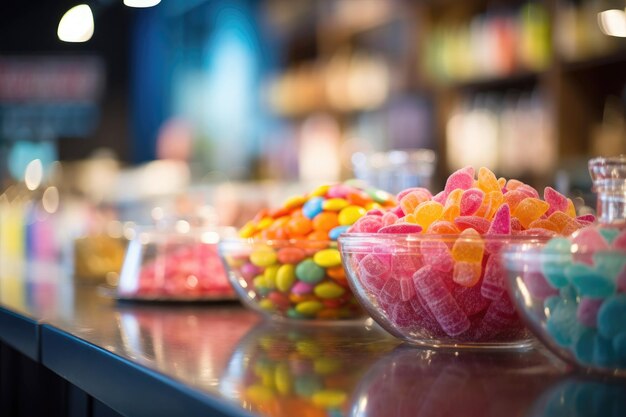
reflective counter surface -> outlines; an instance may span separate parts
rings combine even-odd
[[[462,352],[429,350],[402,344],[368,321],[352,325],[294,325],[265,322],[258,316],[235,303],[167,305],[118,303],[94,286],[76,285],[68,277],[50,272],[47,279],[29,274],[28,280],[0,280],[0,304],[4,310],[31,318],[84,342],[95,350],[105,352],[187,387],[196,394],[229,404],[242,415],[319,417],[370,416],[626,416],[626,384],[614,381],[599,381],[575,375],[561,362],[540,348],[524,352]],[[91,366],[76,359],[76,367]]]

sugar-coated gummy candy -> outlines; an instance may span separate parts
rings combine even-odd
[[[590,265],[593,264],[592,256],[594,252],[605,250],[609,249],[609,245],[597,228],[593,227],[586,227],[579,230],[571,236],[572,244],[577,246],[578,250],[573,253],[574,260],[578,262],[583,262]]]
[[[395,224],[399,219],[398,217],[395,213],[391,212],[385,212],[382,217],[383,227]]]
[[[479,233],[474,228],[469,228],[462,231],[459,237],[455,242],[452,249],[452,256],[454,260],[458,262],[462,261],[480,263],[482,259],[484,251],[484,243]]]
[[[583,324],[588,327],[597,327],[597,318],[598,312],[604,300],[602,298],[598,298],[582,297],[578,306],[576,316],[579,322]]]
[[[565,268],[571,263],[572,259],[571,252],[570,253],[571,243],[567,238],[557,237],[552,239],[546,244],[542,250],[542,262],[541,267],[547,281],[555,288],[561,288],[569,284],[569,280],[565,273]]]
[[[565,275],[575,288],[576,288],[580,295],[590,297],[607,297],[613,294],[616,290],[616,284],[613,280],[602,275],[594,268],[587,265],[574,263],[565,268]]]
[[[550,206],[547,212],[548,216],[549,215],[556,211],[566,212],[568,207],[568,201],[566,197],[551,187],[546,187],[544,190],[544,199]]]
[[[353,224],[349,230],[349,232],[366,233],[376,233],[379,229],[383,227],[382,217],[374,215],[376,216],[367,216],[363,217]]]
[[[394,224],[382,227],[378,232],[379,233],[402,234],[419,233],[422,231],[422,227],[416,224],[407,223],[403,222],[399,222]]]
[[[473,187],[474,182],[474,170],[470,167],[459,170],[450,175],[446,182],[444,190],[449,193],[456,189],[461,189],[466,190]]]
[[[470,228],[475,230],[481,234],[484,234],[488,232],[490,226],[490,222],[482,217],[476,216],[459,216],[454,220],[454,224],[462,231]]]
[[[525,228],[528,228],[529,224],[541,217],[549,208],[549,204],[537,198],[528,197],[520,202],[515,209],[512,214],[515,218],[516,217]]]
[[[435,222],[430,225],[427,231],[428,234],[458,234],[460,231],[458,227],[454,224],[446,220],[440,220]]]
[[[452,292],[453,297],[468,317],[475,315],[485,310],[490,304],[490,300],[482,296],[481,291],[481,285],[475,285],[471,287],[463,286],[454,286]]]
[[[452,271],[454,265],[454,261],[449,249],[445,242],[436,240],[426,240],[421,242],[420,250],[425,263],[440,271],[447,272]]]
[[[597,321],[599,333],[604,337],[608,338],[612,338],[621,333],[626,331],[626,295],[622,294],[618,294],[607,298],[599,309],[597,317]]]
[[[379,277],[389,273],[390,269],[390,265],[387,260],[378,256],[374,254],[367,254],[361,261],[359,265],[360,269],[366,276],[373,277]]]
[[[574,341],[577,335],[583,328],[581,324],[579,324],[576,318],[576,305],[574,302],[560,301],[551,312],[546,323],[546,328],[557,344],[563,347],[569,347]]]
[[[473,188],[471,189],[465,190],[462,194],[459,204],[461,216],[470,216],[476,213],[481,206],[483,202],[485,195],[484,191],[479,189]]]
[[[481,286],[481,293],[484,298],[488,300],[495,300],[501,297],[505,290],[504,285],[504,281],[505,271],[499,256],[490,256],[486,262],[483,280]]]
[[[477,181],[480,189],[487,193],[493,191],[497,191],[501,192],[501,186],[496,177],[492,171],[485,167],[481,167],[479,170],[477,177],[478,177]]]
[[[432,223],[438,220],[442,217],[444,208],[441,204],[433,201],[427,201],[422,203],[414,210],[413,214],[414,214],[416,223],[421,226],[423,230],[427,229]]]
[[[535,298],[542,300],[546,299],[548,297],[558,294],[558,290],[549,284],[542,273],[538,271],[529,271],[523,274],[523,279],[524,283],[529,293]]]

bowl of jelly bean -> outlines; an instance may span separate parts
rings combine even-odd
[[[626,156],[610,158],[596,158],[589,161],[589,170],[597,197],[597,210],[598,222],[576,231],[567,237],[555,237],[542,247],[512,246],[503,252],[505,267],[508,272],[508,284],[514,296],[514,301],[522,316],[537,336],[555,353],[563,359],[589,372],[626,376]]]
[[[276,319],[297,320],[347,320],[363,318],[365,314],[351,292],[346,277],[336,239],[370,210],[384,209],[393,205],[393,196],[381,190],[366,187],[362,182],[352,182],[321,186],[309,193],[287,199],[281,207],[261,212],[240,230],[240,238],[224,240],[220,244],[220,252],[228,271],[230,281],[244,304],[266,316]]]
[[[473,168],[467,167],[452,174],[448,179],[444,190],[435,196],[423,188],[410,188],[399,193],[396,198],[398,206],[386,211],[370,211],[339,238],[340,249],[350,285],[361,304],[380,325],[394,335],[412,343],[430,346],[504,348],[522,348],[531,345],[530,334],[517,315],[504,283],[506,274],[501,262],[501,251],[513,244],[540,246],[552,237],[580,228],[587,219],[577,219],[572,202],[551,188],[546,188],[543,200],[534,188],[519,181],[497,178],[488,168],[482,168],[476,173]]]

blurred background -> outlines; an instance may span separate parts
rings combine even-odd
[[[490,167],[499,176],[514,177],[537,187],[549,185],[593,208],[586,162],[591,156],[626,154],[626,0],[164,0],[92,0],[80,5],[72,0],[3,2],[0,6],[0,257],[28,254],[56,259],[70,241],[75,255],[83,249],[91,253],[112,241],[132,238],[134,225],[155,223],[167,217],[206,217],[210,205],[210,222],[239,226],[263,206],[275,205],[294,191],[310,189],[310,184],[360,177],[393,191],[412,185],[427,185],[437,192],[451,171],[467,165]],[[107,256],[91,259],[93,269],[111,269],[124,251],[112,245]],[[102,235],[106,240],[79,240]]]

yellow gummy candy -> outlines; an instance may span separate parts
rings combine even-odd
[[[480,167],[478,174],[478,187],[486,193],[486,194],[492,191],[500,191],[501,188],[496,177],[492,171],[485,167]]]
[[[532,222],[540,218],[550,208],[549,203],[538,199],[529,197],[521,201],[515,209],[512,214],[513,217],[517,217],[524,228],[527,229]]]
[[[445,208],[447,208],[453,205],[460,205],[460,203],[462,196],[464,190],[459,188],[454,190],[448,195],[448,196],[445,203]]]
[[[477,231],[472,228],[464,229],[454,244],[452,250],[452,256],[455,261],[460,262],[467,262],[480,263],[482,260],[484,252],[484,243]]]
[[[416,223],[421,226],[423,230],[427,230],[430,225],[434,222],[438,220],[442,217],[444,211],[444,207],[440,203],[433,201],[427,201],[420,204],[415,210],[413,214],[415,215]]]
[[[570,217],[575,218],[576,216],[576,212],[575,207],[572,200],[568,198],[567,200],[568,202],[568,206],[566,212],[566,214]]]

